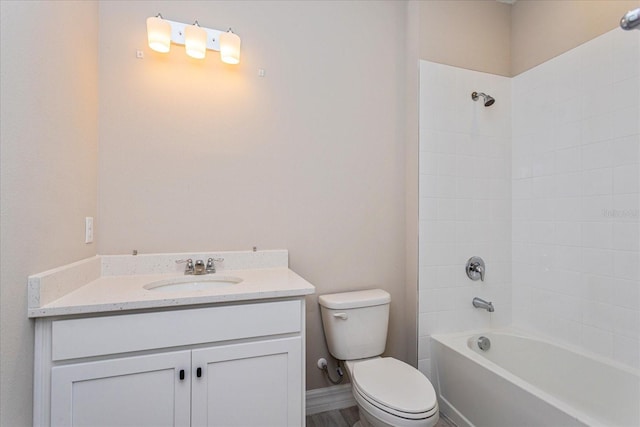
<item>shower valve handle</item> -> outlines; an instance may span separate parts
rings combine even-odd
[[[479,257],[474,256],[469,259],[467,263],[465,268],[467,275],[470,279],[475,281],[479,280],[484,281],[486,269],[484,261]]]

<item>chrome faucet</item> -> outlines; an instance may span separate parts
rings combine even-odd
[[[494,312],[494,306],[493,308],[492,302],[488,302],[480,298],[476,297],[474,297],[472,302],[473,306],[477,308],[481,308],[486,310],[489,312]]]
[[[177,264],[186,263],[184,273],[186,275],[200,275],[211,274],[216,273],[215,262],[220,262],[224,261],[224,258],[208,258],[206,265],[203,260],[196,260],[195,265],[192,259],[184,259],[175,261]]]

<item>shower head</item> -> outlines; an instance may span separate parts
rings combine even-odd
[[[639,8],[629,11],[621,18],[620,25],[622,29],[626,30],[630,30],[635,28],[640,30],[640,8]]]
[[[473,92],[471,95],[473,101],[477,101],[480,96],[483,97],[484,101],[484,106],[487,107],[491,106],[495,103],[495,99],[489,95],[487,95],[483,93]]]

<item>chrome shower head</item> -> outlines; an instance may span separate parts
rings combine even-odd
[[[487,95],[483,93],[473,92],[471,95],[473,101],[477,101],[480,96],[483,97],[484,101],[484,106],[487,107],[491,106],[495,103],[495,99],[489,95]]]
[[[621,18],[620,25],[622,29],[626,30],[630,30],[635,28],[640,30],[640,8],[639,8],[629,11]]]

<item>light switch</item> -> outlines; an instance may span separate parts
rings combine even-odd
[[[93,242],[94,222],[94,218],[92,217],[86,217],[85,220],[85,243],[91,243]]]

